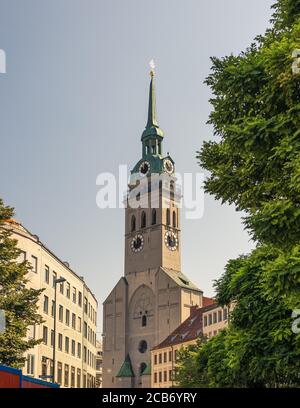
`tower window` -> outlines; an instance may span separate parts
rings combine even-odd
[[[146,226],[146,213],[143,211],[141,215],[141,228],[145,228]]]
[[[176,218],[176,211],[173,211],[173,227],[177,228],[175,227],[177,227]]]
[[[152,225],[155,225],[156,223],[156,209],[153,209],[152,212]]]
[[[131,217],[131,232],[135,231],[136,229],[136,219],[134,215]]]
[[[139,348],[138,349],[140,353],[145,353],[147,349],[147,342],[145,340],[141,340],[139,344]]]
[[[156,154],[156,145],[152,145],[151,148],[152,146],[152,154]]]
[[[167,209],[166,214],[166,224],[169,225],[170,225],[170,209]]]
[[[147,325],[147,317],[148,316],[144,315],[142,317],[142,327],[146,327]]]
[[[140,367],[139,372],[141,376],[142,374],[145,370],[147,366],[146,363],[142,362],[140,365]]]

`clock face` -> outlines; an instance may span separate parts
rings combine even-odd
[[[165,236],[165,243],[168,249],[172,251],[175,251],[178,247],[178,240],[177,236],[174,232],[170,231],[166,231]]]
[[[150,163],[148,161],[144,161],[140,164],[139,169],[139,171],[141,175],[145,175],[149,172],[150,168]]]
[[[172,174],[174,171],[174,166],[171,160],[169,159],[165,159],[163,163],[164,169],[168,174]]]
[[[142,234],[137,234],[132,240],[130,244],[131,248],[132,251],[136,253],[141,251],[143,248],[144,243],[144,239]]]

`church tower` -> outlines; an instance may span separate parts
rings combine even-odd
[[[158,124],[156,113],[156,100],[154,78],[154,70],[151,74],[147,123],[141,137],[142,157],[132,169],[128,189],[125,212],[125,250],[124,275],[116,285],[103,304],[103,387],[150,387],[151,380],[150,350],[164,339],[181,323],[189,316],[191,307],[195,305],[202,306],[202,291],[197,287],[181,272],[180,191],[176,183],[174,160],[168,155],[163,155],[163,145],[164,135]]]

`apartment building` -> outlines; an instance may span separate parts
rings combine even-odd
[[[77,275],[70,267],[68,263],[61,260],[41,242],[37,236],[31,233],[19,223],[11,219],[6,226],[12,230],[12,237],[18,240],[18,246],[21,250],[20,261],[27,260],[32,264],[32,270],[28,275],[28,287],[45,290],[41,293],[38,305],[38,311],[44,320],[42,324],[29,327],[27,337],[37,339],[43,339],[42,343],[26,352],[26,362],[23,372],[27,375],[52,381],[54,332],[54,283],[56,278],[64,278],[65,282],[57,284],[56,319],[56,354],[55,381],[63,387],[70,388],[92,388],[96,386],[96,333],[97,311],[97,300],[81,276]]]

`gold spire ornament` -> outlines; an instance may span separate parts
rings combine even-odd
[[[151,59],[150,63],[149,61],[150,71],[150,75],[152,78],[155,74],[155,63],[153,59]]]

